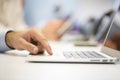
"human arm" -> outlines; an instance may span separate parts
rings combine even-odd
[[[61,28],[65,21],[66,20],[52,20],[47,23],[46,24],[42,29],[43,34],[50,40],[58,40],[62,37],[61,36],[57,34],[59,33],[57,33],[60,28]]]
[[[14,48],[20,50],[27,50],[33,54],[38,54],[39,51],[43,51],[44,49],[47,50],[48,53],[51,54],[52,54],[52,51],[50,46],[47,40],[42,34],[40,31],[34,28],[26,30],[23,31],[15,32],[8,32],[6,35],[6,43],[9,47]]]

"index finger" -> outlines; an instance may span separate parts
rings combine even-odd
[[[52,50],[48,42],[48,41],[42,33],[39,33],[41,32],[37,30],[33,30],[33,34],[32,32],[31,37],[41,43],[43,47],[47,50],[47,51],[51,56],[53,54]]]

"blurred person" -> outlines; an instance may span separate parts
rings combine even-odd
[[[108,34],[108,38],[105,40],[107,40],[105,44],[105,45],[109,47],[120,51],[120,12],[116,12],[118,13],[115,15],[114,21],[112,26],[114,27],[111,27],[111,31],[109,32],[111,32],[109,36]]]
[[[79,0],[25,0],[24,8],[25,20],[25,21],[29,27],[38,27],[43,29],[43,32],[48,39],[57,40],[58,40],[62,37],[60,36],[58,36],[57,32],[60,27],[61,29],[61,27],[64,23],[65,22],[67,17],[72,15],[73,17],[74,15],[74,13],[76,9],[77,9],[79,4],[78,1]]]
[[[120,31],[119,31],[115,33],[111,39],[107,39],[105,44],[106,46],[120,51]]]

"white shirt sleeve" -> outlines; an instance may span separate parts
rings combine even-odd
[[[0,27],[0,52],[3,52],[9,50],[11,49],[6,45],[6,42],[5,37],[7,32],[11,30],[9,29],[5,29]]]

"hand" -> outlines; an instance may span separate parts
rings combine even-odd
[[[60,27],[64,24],[64,20],[61,21],[57,20],[53,20],[49,22],[48,22],[44,28],[42,30],[43,34],[49,39],[52,40],[57,40],[62,36],[58,36],[57,32]]]
[[[111,38],[106,40],[105,45],[105,46],[118,50],[120,50],[120,31],[116,31],[114,34],[114,36],[113,34]]]
[[[52,54],[52,51],[50,46],[46,38],[42,35],[40,31],[34,28],[33,30],[33,28],[28,30],[17,32],[8,32],[6,35],[6,41],[7,45],[16,49],[21,50],[27,50],[33,54],[37,54],[39,52],[43,51],[45,48],[49,54]]]
[[[113,49],[117,49],[117,46],[115,42],[114,44],[114,42],[110,40],[106,40],[105,45],[105,46],[109,47]]]

